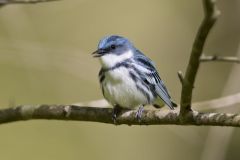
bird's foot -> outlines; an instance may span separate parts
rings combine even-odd
[[[112,114],[112,119],[115,125],[116,123],[117,125],[117,117],[118,115],[121,111],[121,106],[120,108],[117,104],[116,106],[114,106]]]
[[[142,114],[144,110],[144,107],[142,106],[140,106],[137,111],[135,116],[140,123],[141,121]]]

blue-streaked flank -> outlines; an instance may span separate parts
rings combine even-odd
[[[171,99],[170,95],[166,87],[160,77],[152,61],[141,52],[137,49],[134,46],[129,40],[123,37],[116,35],[111,35],[113,36],[108,36],[100,40],[98,47],[98,51],[94,52],[94,56],[99,58],[102,67],[99,73],[99,79],[101,86],[102,91],[105,98],[109,103],[115,106],[126,108],[131,108],[140,107],[146,105],[151,104],[156,107],[162,107],[164,103],[171,109],[175,109],[176,105]],[[142,113],[142,109],[141,111],[138,113]]]

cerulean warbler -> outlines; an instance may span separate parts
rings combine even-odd
[[[99,79],[103,95],[108,102],[114,107],[113,114],[113,119],[116,120],[117,113],[119,112],[119,108],[132,108],[139,107],[137,112],[136,117],[140,119],[143,110],[143,106],[150,104],[158,108],[162,107],[165,103],[170,109],[174,109],[176,105],[171,99],[171,98],[152,61],[136,48],[134,46],[129,40],[123,37],[116,35],[111,35],[113,36],[108,36],[101,39],[98,45],[98,48],[93,54],[94,57],[98,57],[100,61],[102,67],[99,73]]]

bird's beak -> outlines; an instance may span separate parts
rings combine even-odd
[[[97,50],[92,53],[93,57],[100,57],[104,55],[106,52],[107,54],[106,50],[102,49],[99,49]]]

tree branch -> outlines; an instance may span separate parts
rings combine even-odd
[[[101,100],[92,101],[87,103],[78,103],[78,105],[22,105],[15,107],[3,109],[0,109],[0,124],[19,121],[28,120],[40,119],[53,120],[63,120],[84,121],[114,124],[112,118],[112,108],[103,108],[109,105],[107,103],[105,100],[101,99]],[[177,125],[196,125],[227,126],[231,126],[240,127],[240,114],[224,113],[200,113],[195,111],[186,113],[186,117],[191,117],[191,121],[181,121],[178,110],[173,111],[161,109],[159,110],[144,110],[140,124],[135,117],[136,113],[136,110],[132,110],[124,109],[117,118],[117,124],[138,125],[168,125],[172,124]],[[208,101],[200,102],[192,104],[198,109],[204,110],[205,109],[216,109],[229,106],[234,105],[240,104],[240,93],[235,94]],[[99,107],[92,107],[97,106]]]
[[[0,110],[0,124],[17,121],[26,120],[39,119],[60,120],[64,120],[87,121],[114,124],[112,118],[112,108],[101,108],[70,105],[45,105],[31,106],[23,105],[17,107],[4,109]],[[145,110],[142,115],[141,123],[135,118],[136,110],[130,110],[124,109],[120,114],[117,119],[117,124],[138,125],[168,125],[172,124],[179,125],[200,125],[223,126],[231,126],[240,127],[240,114],[220,113],[200,113],[195,111],[187,113],[187,116],[192,117],[192,121],[184,122],[180,120],[178,111],[160,110]]]
[[[0,6],[2,6],[8,4],[34,4],[44,2],[58,1],[60,0],[0,0]]]
[[[189,62],[184,79],[183,80],[181,96],[181,102],[180,107],[181,105],[180,113],[183,117],[187,112],[191,111],[192,96],[192,92],[195,80],[199,66],[200,62],[200,59],[206,39],[217,18],[220,13],[216,7],[215,1],[213,0],[203,0],[204,12],[205,16],[199,29],[197,34],[193,45]]]
[[[214,55],[210,56],[207,56],[203,54],[200,59],[200,62],[211,62],[215,61],[220,62],[227,62],[236,63],[240,63],[240,60],[236,57],[223,57]]]

